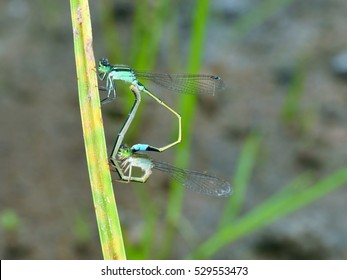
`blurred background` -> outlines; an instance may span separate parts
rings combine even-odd
[[[95,60],[107,56],[112,64],[126,64],[136,69],[156,72],[217,74],[223,78],[227,88],[215,96],[179,96],[155,87],[149,87],[168,104],[183,115],[184,131],[182,143],[162,154],[150,154],[153,158],[194,170],[207,171],[231,182],[235,191],[230,198],[215,198],[194,193],[172,184],[164,174],[154,173],[146,184],[114,184],[128,259],[182,259],[187,258],[228,259],[347,259],[347,224],[345,216],[347,209],[347,86],[347,51],[346,20],[347,2],[343,0],[312,0],[304,1],[286,0],[140,1],[90,1]],[[0,149],[0,258],[5,259],[102,259],[102,255],[91,194],[83,142],[78,98],[69,1],[19,0],[2,0],[0,4],[0,120],[1,126]],[[160,146],[176,139],[176,120],[156,103],[144,96],[140,109],[126,139],[127,144],[144,143]],[[126,86],[119,85],[119,96],[115,102],[102,106],[108,152],[112,149],[117,133],[130,109],[133,99]]]

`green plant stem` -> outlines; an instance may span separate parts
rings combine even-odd
[[[106,50],[108,59],[115,62],[120,60],[125,57],[124,52],[124,46],[121,44],[123,40],[117,36],[119,33],[117,29],[116,19],[114,15],[115,3],[113,0],[103,0],[101,3],[101,10],[100,21],[102,33],[104,39],[103,41],[105,45]],[[101,57],[97,58],[100,59]]]
[[[188,258],[198,258],[200,259],[209,258],[224,246],[237,240],[256,230],[258,230],[275,221],[321,198],[326,196],[329,193],[338,188],[345,186],[347,182],[347,167],[345,167],[317,183],[309,187],[305,188],[304,187],[308,181],[307,177],[303,177],[299,180],[296,180],[295,183],[284,189],[257,207],[256,207],[242,217],[234,223],[224,227],[223,229],[219,231],[197,248]]]
[[[92,193],[99,232],[104,259],[126,259],[120,224],[116,206],[108,163],[100,104],[92,43],[92,33],[88,0],[70,0],[75,55],[78,83],[79,98],[82,122],[83,134]]]
[[[263,1],[259,1],[259,4],[254,6],[249,12],[239,19],[233,24],[232,32],[232,40],[238,40],[242,38],[251,30],[256,27],[260,25],[267,20],[272,16],[282,9],[283,9],[295,0],[265,0]]]
[[[202,47],[204,43],[207,19],[208,21],[209,0],[202,0],[197,2],[196,10],[193,21],[192,34],[192,40],[190,46],[190,52],[188,64],[188,73],[194,73],[199,72],[201,65],[203,51]],[[192,140],[191,133],[197,100],[195,95],[181,95],[178,112],[180,112],[184,121],[182,124],[182,129],[183,141],[177,148],[175,163],[176,166],[184,167],[188,165],[189,161],[189,155],[190,145]],[[184,189],[178,186],[176,182],[172,182],[169,193],[169,198],[167,210],[163,245],[160,254],[160,258],[167,258],[168,255],[172,248],[176,225],[177,225],[181,215],[184,193]]]
[[[288,124],[295,124],[300,126],[303,122],[303,115],[300,111],[300,106],[304,92],[305,81],[306,75],[307,59],[303,59],[302,61],[298,62],[298,65],[296,65],[294,74],[293,79],[288,90],[287,96],[284,102],[281,112],[281,116],[284,122]]]
[[[237,216],[243,204],[245,198],[246,192],[252,172],[254,166],[256,161],[256,156],[259,148],[260,142],[260,137],[256,135],[251,135],[245,142],[235,173],[235,176],[233,180],[233,187],[234,191],[227,204],[223,215],[220,221],[220,226],[223,226],[232,222]]]
[[[132,42],[133,50],[132,48],[130,57],[133,58],[130,62],[134,69],[150,71],[154,66],[156,62],[164,29],[166,19],[170,12],[171,0],[167,0],[157,1],[152,4],[146,1],[137,0],[134,19],[134,26]],[[138,136],[139,131],[138,127],[141,127],[141,123],[143,112],[143,108],[141,105],[137,112],[137,116],[133,121],[132,125],[127,134],[127,138],[134,139]],[[130,99],[126,99],[125,107],[130,107],[133,101]],[[143,103],[147,103],[147,99],[143,99]]]

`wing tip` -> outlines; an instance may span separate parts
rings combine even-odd
[[[233,191],[232,187],[231,186],[228,182],[225,182],[221,187],[218,193],[217,194],[218,197],[227,197],[231,195],[232,195]]]

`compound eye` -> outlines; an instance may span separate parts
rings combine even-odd
[[[103,66],[108,66],[109,64],[108,59],[107,58],[103,58],[100,60],[100,64],[105,65]]]

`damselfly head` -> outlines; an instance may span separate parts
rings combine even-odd
[[[109,71],[110,69],[110,65],[111,67],[110,63],[109,63],[107,58],[101,58],[98,64],[98,71],[101,73],[105,73]]]
[[[99,64],[101,64],[105,66],[109,66],[110,65],[108,59],[104,57],[105,58],[101,58]]]
[[[130,157],[133,153],[131,149],[125,145],[123,144],[122,144],[119,149],[118,154],[118,158],[121,160],[123,160]]]

